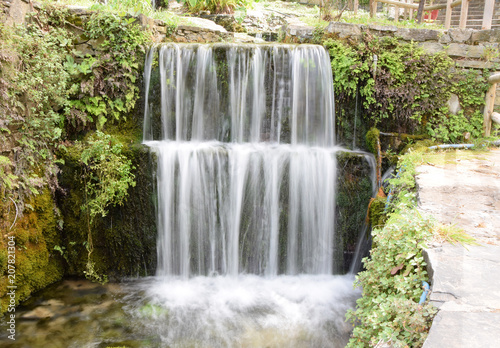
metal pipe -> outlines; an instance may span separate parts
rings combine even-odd
[[[426,300],[427,296],[430,291],[430,288],[428,283],[424,281],[422,281],[422,287],[424,290],[420,298],[419,305],[422,305]]]
[[[431,146],[428,148],[432,150],[436,149],[440,149],[459,148],[471,148],[475,146],[475,144],[445,144],[441,145]]]

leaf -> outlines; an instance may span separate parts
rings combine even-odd
[[[391,271],[391,275],[396,275],[394,274],[398,273],[398,271],[402,269],[404,265],[404,263],[402,263],[398,266],[394,267]]]

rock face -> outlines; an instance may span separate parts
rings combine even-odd
[[[459,159],[454,152],[450,152],[445,165],[428,166],[419,166],[417,180],[419,196],[419,207],[422,212],[431,214],[443,223],[456,224],[474,237],[480,245],[464,246],[447,244],[437,244],[425,251],[432,284],[430,300],[439,310],[423,348],[460,347],[500,347],[500,261],[500,150],[494,150],[489,153],[470,159]]]
[[[28,0],[0,0],[0,8],[3,8],[3,12],[6,16],[5,23],[7,25],[20,24],[24,23],[26,14],[32,10],[32,6],[30,4]]]

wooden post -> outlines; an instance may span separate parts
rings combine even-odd
[[[484,117],[483,126],[484,136],[486,137],[490,136],[491,130],[491,124],[492,120],[491,117],[493,112],[496,94],[496,89],[497,85],[500,81],[500,74],[496,74],[489,77],[488,83],[490,83],[490,87],[486,95],[485,102],[483,117]]]
[[[417,12],[417,16],[416,21],[417,23],[421,23],[423,19],[424,10],[425,0],[420,0],[419,3]]]
[[[482,28],[483,30],[487,29],[491,29],[493,15],[494,9],[495,0],[485,0],[484,12],[483,15]]]
[[[447,0],[446,7],[445,17],[445,21],[444,23],[445,29],[449,29],[451,26],[451,20],[452,12],[453,10],[451,6],[452,0]]]
[[[377,8],[377,1],[375,0],[370,0],[370,17],[372,17],[372,18],[376,16]]]
[[[394,8],[395,12],[395,22],[398,22],[399,20],[399,11],[400,13],[399,9],[400,10],[399,6],[395,6]]]
[[[354,0],[353,12],[354,16],[357,16],[358,11],[359,7],[359,0]]]
[[[461,11],[459,28],[461,29],[465,29],[467,24],[468,10],[469,4],[469,0],[463,0],[461,6]]]
[[[491,128],[491,115],[493,111],[496,89],[497,84],[495,83],[490,86],[490,87],[489,91],[487,93],[485,102],[484,115],[483,113],[484,119],[483,126],[484,134],[485,138],[490,136]]]
[[[413,18],[413,14],[414,10],[413,9],[409,9],[409,20],[412,20]],[[411,4],[413,4],[413,0],[411,0],[407,1]]]

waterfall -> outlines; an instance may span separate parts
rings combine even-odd
[[[282,274],[331,274],[335,272],[335,212],[336,156],[338,148],[334,146],[334,110],[332,74],[328,55],[320,45],[231,45],[167,44],[152,49],[148,54],[145,71],[146,93],[144,140],[158,156],[158,275],[177,275],[181,276],[248,273],[271,276]]]
[[[162,346],[231,347],[289,347],[345,347],[352,327],[345,322],[344,315],[360,294],[352,289],[353,275],[337,275],[343,268],[343,247],[341,234],[335,232],[337,169],[337,156],[342,149],[335,145],[333,83],[329,57],[323,47],[314,45],[165,44],[153,47],[147,55],[144,75],[145,89],[144,141],[157,156],[158,263],[157,276],[140,284],[138,292],[146,295],[138,301],[154,311],[154,320],[144,322],[143,330],[149,335],[160,337]],[[143,322],[144,307],[130,305],[131,314]]]

